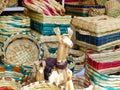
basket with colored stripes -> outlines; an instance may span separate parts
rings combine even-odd
[[[61,31],[62,35],[63,33],[67,33],[67,28],[70,27],[71,16],[67,15],[61,16],[46,16],[42,14],[32,11],[28,10],[28,15],[31,19],[31,28],[35,30],[44,35],[55,35],[54,31],[53,30],[54,28],[59,27]]]
[[[120,84],[119,86],[120,80],[120,70],[119,68],[118,72],[114,73],[115,72],[111,73],[113,72],[109,73],[106,74],[105,72],[104,74],[99,72],[93,68],[88,64],[86,66],[85,76],[86,76],[90,79],[93,84],[94,88],[94,90],[119,90],[120,88]],[[103,89],[100,89],[101,88]]]

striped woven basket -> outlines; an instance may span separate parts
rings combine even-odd
[[[87,63],[90,65],[99,72],[103,73],[107,73],[105,74],[110,73],[108,74],[113,73],[115,73],[119,71],[120,67],[120,59],[119,54],[120,56],[120,50],[119,49],[115,51],[111,51],[99,53],[94,54],[96,53],[92,54],[88,54]]]
[[[8,0],[0,0],[0,15],[4,9],[4,7],[5,9],[8,3]]]
[[[97,5],[81,4],[78,2],[71,2],[73,3],[69,2],[71,3],[65,3],[65,7],[66,11],[67,14],[71,14],[77,16],[81,16],[85,17],[95,15],[93,16],[102,15],[105,13],[105,6]],[[95,11],[94,12],[90,9],[94,9]],[[91,14],[90,15],[90,13],[91,13]]]
[[[15,79],[7,77],[1,77],[0,75],[0,90],[20,90],[21,87],[22,89],[22,83],[21,85],[19,81],[18,83]]]
[[[31,19],[31,28],[35,30],[44,35],[55,35],[54,31],[52,30],[56,27],[59,27],[61,31],[62,35],[63,33],[67,33],[67,28],[70,26],[71,16],[67,15],[63,16],[46,16],[42,14],[32,11],[29,10],[28,13],[28,15]]]
[[[4,40],[8,37],[15,33],[22,32],[30,32],[30,18],[26,16],[25,16],[22,14],[15,14],[17,15],[9,16],[1,16],[0,19],[0,43],[3,44]]]
[[[90,77],[90,79],[94,84],[99,86],[100,87],[104,89],[98,89],[94,87],[94,90],[119,90],[120,88],[120,84],[119,86],[120,80],[120,74],[119,76],[120,72],[119,74],[120,70],[120,68],[118,72],[119,73],[105,74],[100,73],[89,65],[87,63],[86,68],[85,74],[89,79]]]
[[[8,0],[7,8],[8,7],[14,7],[18,6],[18,0]]]

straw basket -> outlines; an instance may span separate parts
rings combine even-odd
[[[7,8],[8,7],[14,7],[18,6],[18,0],[8,0]]]
[[[84,52],[72,49],[69,49],[68,53],[67,60],[73,60],[75,64],[74,67],[74,71],[72,72],[76,73],[80,71],[81,71],[84,66],[85,62],[85,53]]]
[[[21,87],[22,89],[22,85],[14,79],[5,77],[1,77],[0,75],[0,90],[20,90]]]
[[[115,50],[117,51],[111,51],[99,53],[93,54],[88,54],[87,63],[90,65],[99,72],[103,73],[107,73],[105,74],[110,73],[108,74],[112,73],[115,73],[119,71],[120,67],[120,59],[119,54],[120,56],[120,50]]]
[[[10,64],[14,64],[21,65],[21,64],[27,66],[32,66],[34,65],[34,61],[41,59],[44,55],[43,54],[43,50],[41,46],[41,43],[37,37],[32,34],[28,33],[29,34],[23,33],[18,33],[13,35],[4,42],[4,47],[3,45],[2,49],[5,59],[4,61],[6,61],[10,63]]]
[[[9,16],[1,16],[0,19],[0,43],[3,44],[3,43],[6,38],[11,36],[12,34],[20,32],[30,32],[30,18],[26,16],[25,16],[22,14],[15,14],[17,15]]]
[[[11,65],[3,64],[1,65],[0,66],[0,76],[3,77],[14,79],[18,82],[19,82],[23,85],[25,85],[30,78],[31,72],[29,72],[26,70],[21,66]]]
[[[91,81],[87,78],[83,76],[74,76],[72,79],[74,85],[74,89],[77,90],[94,90],[92,88],[94,87],[91,85]]]
[[[59,27],[61,31],[62,35],[63,33],[67,33],[67,28],[70,26],[71,16],[67,15],[63,16],[46,16],[42,14],[32,11],[29,10],[28,12],[28,16],[30,16],[31,20],[31,28],[35,30],[44,35],[55,35],[55,32],[52,30],[56,27]]]
[[[21,90],[39,90],[37,89],[42,90],[62,90],[60,88],[54,85],[44,81],[40,81],[42,82],[35,82],[25,86],[20,89]]]
[[[94,84],[100,86],[98,87],[104,88],[102,90],[119,90],[120,88],[120,84],[119,86],[120,80],[120,74],[119,76],[120,69],[118,73],[106,74],[104,74],[100,73],[93,68],[89,65],[87,63],[86,68],[86,70],[85,74],[89,79],[90,77],[90,79]],[[94,87],[94,90],[100,90],[102,89],[95,89]]]
[[[0,0],[0,15],[5,7],[6,9],[7,3],[8,5],[8,0]]]
[[[93,11],[91,10],[92,8],[96,10],[96,13],[94,13],[94,16],[101,15],[103,15],[105,12],[105,6],[99,5],[93,5],[85,4],[81,4],[78,2],[73,2],[71,3],[70,1],[69,3],[65,3],[65,7],[66,11],[67,14],[71,14],[77,16],[81,16],[86,17],[93,14],[91,12]],[[91,13],[91,14],[90,15],[90,13]]]

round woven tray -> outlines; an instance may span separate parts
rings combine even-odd
[[[11,64],[21,65],[21,64],[25,66],[33,66],[34,62],[35,61],[41,59],[43,55],[43,51],[41,46],[40,43],[39,39],[38,39],[33,35],[29,33],[28,34],[24,33],[26,34],[22,33],[18,33],[13,35],[4,42],[4,47],[3,45],[2,49],[5,59],[4,58],[5,63],[6,61],[10,63]]]
[[[15,81],[15,79],[3,77],[0,76],[0,90],[20,90],[20,89],[22,86],[20,83]]]
[[[32,83],[21,88],[20,90],[62,90],[60,88],[52,84],[45,82],[36,82]]]

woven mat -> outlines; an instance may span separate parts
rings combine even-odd
[[[5,61],[6,61],[12,64],[17,64],[21,65],[22,63],[22,65],[33,66],[34,63],[33,62],[42,58],[43,54],[43,51],[41,46],[40,45],[41,41],[40,43],[39,39],[37,39],[37,37],[29,33],[28,32],[28,36],[25,32],[25,34],[23,33],[18,33],[14,35],[13,35],[4,42],[4,46],[2,47],[5,59]]]

